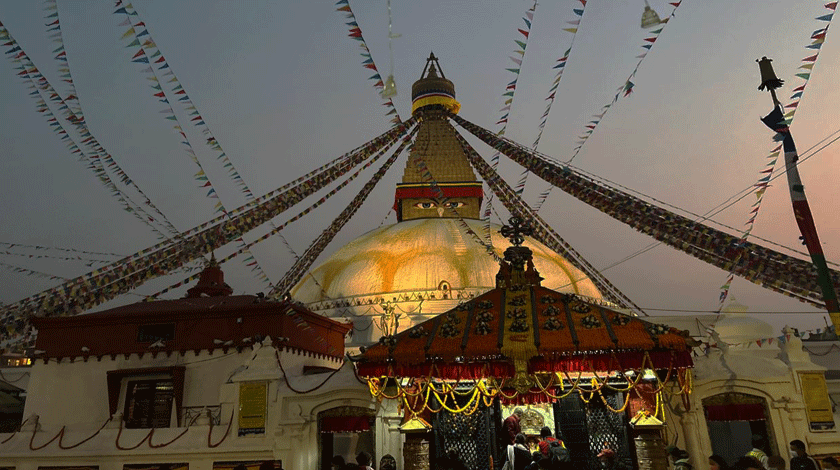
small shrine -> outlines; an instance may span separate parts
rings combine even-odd
[[[612,413],[622,413],[629,408],[659,413],[656,396],[663,392],[687,395],[691,389],[691,340],[683,332],[621,312],[605,303],[597,303],[572,294],[556,292],[541,286],[541,277],[533,265],[530,249],[521,245],[530,228],[520,219],[515,217],[501,231],[513,243],[505,252],[498,271],[496,288],[451,310],[401,333],[382,337],[378,344],[364,350],[355,359],[358,376],[367,379],[373,397],[400,401],[407,425],[414,428],[417,421],[447,423],[434,440],[448,448],[456,448],[471,461],[498,458],[492,438],[475,432],[466,444],[451,431],[458,428],[456,415],[470,415],[507,405],[548,405],[570,399],[603,404]],[[604,440],[623,457],[630,459],[629,438],[613,436]],[[522,427],[523,432],[534,433],[535,424],[543,418],[533,411]],[[410,438],[403,453],[406,461],[415,458],[408,452]],[[586,445],[593,445],[602,438],[593,434]]]

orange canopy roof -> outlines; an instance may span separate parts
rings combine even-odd
[[[358,368],[361,376],[428,376],[434,364],[438,372],[454,368],[476,372],[478,368],[491,367],[496,377],[513,373],[513,361],[527,360],[530,372],[627,370],[641,367],[658,369],[691,367],[690,347],[687,343],[688,336],[673,328],[646,321],[572,294],[560,293],[543,287],[536,285],[513,285],[506,288],[499,287],[432,319],[394,336],[382,338],[379,343],[363,351]]]

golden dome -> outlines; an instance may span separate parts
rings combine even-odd
[[[291,297],[316,312],[331,317],[347,317],[353,321],[357,330],[364,331],[355,335],[352,342],[361,344],[378,340],[382,333],[376,328],[367,328],[371,318],[382,315],[385,304],[401,315],[399,331],[455,307],[458,303],[477,296],[495,287],[495,278],[500,266],[466,231],[463,224],[483,237],[485,233],[483,221],[468,219],[429,218],[405,221],[368,232],[341,248],[308,275],[291,290]],[[542,286],[562,292],[572,292],[598,300],[603,300],[594,283],[568,261],[534,239],[526,237],[525,246],[531,248],[535,267],[544,278]],[[499,234],[500,225],[491,224],[492,244],[499,257],[511,242]]]

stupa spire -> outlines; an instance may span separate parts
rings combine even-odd
[[[395,207],[398,221],[429,218],[454,218],[479,219],[483,193],[482,188],[456,137],[456,131],[447,119],[447,113],[457,113],[461,106],[455,99],[455,86],[445,76],[436,56],[432,53],[427,60],[420,77],[412,86],[412,112],[420,121],[418,132],[401,181],[397,186]]]

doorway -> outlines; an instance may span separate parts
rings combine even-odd
[[[762,450],[769,456],[779,455],[771,427],[768,420],[767,405],[765,398],[747,394],[731,392],[711,396],[702,400],[713,453],[721,456],[728,461],[732,462],[745,455],[753,448],[752,443],[753,436],[760,436],[764,443]]]
[[[375,447],[375,411],[366,408],[346,406],[326,410],[318,414],[321,456],[319,469],[324,470],[330,470],[333,457],[340,456],[348,463],[355,463],[357,455],[362,452],[366,452],[371,455],[372,462],[376,462]]]

